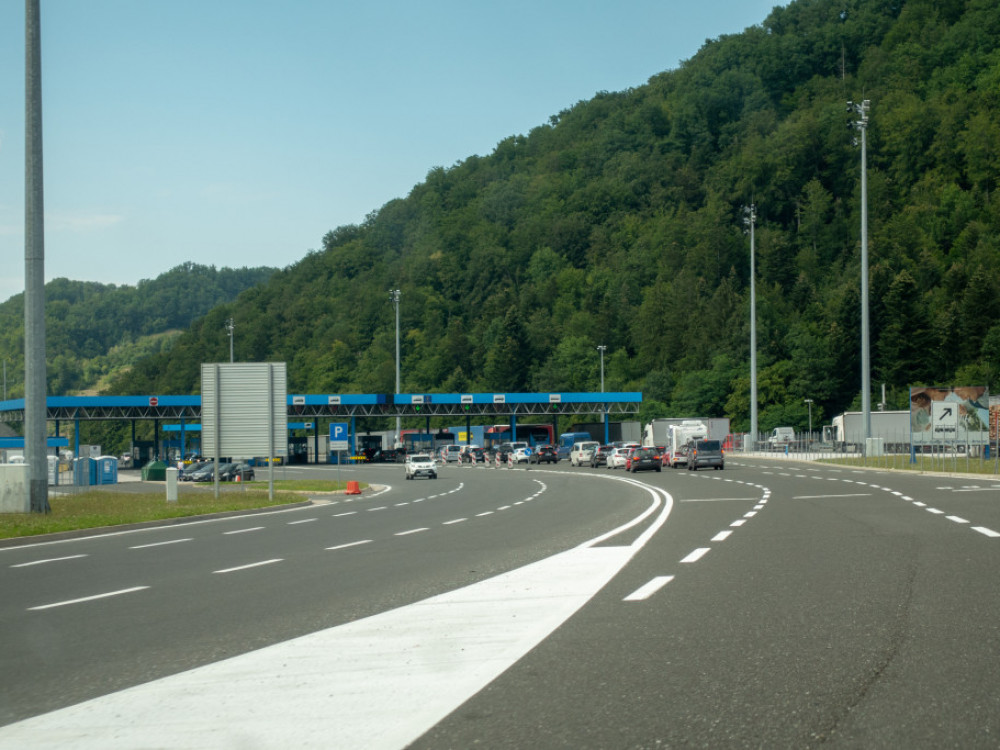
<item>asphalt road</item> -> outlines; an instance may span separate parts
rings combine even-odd
[[[666,491],[669,501],[652,515],[652,493],[607,470],[571,469],[563,462],[552,471],[445,468],[437,481],[403,482],[401,467],[359,467],[357,477],[392,484],[392,490],[305,509],[0,551],[0,724],[0,748],[14,737],[43,738],[14,722],[168,676],[277,648],[312,634],[341,631],[466,587],[472,591],[591,543],[591,551],[631,549],[610,577],[526,650],[416,734],[394,746],[392,738],[368,746],[466,747],[627,748],[680,747],[1000,747],[1000,647],[996,574],[1000,557],[1000,482],[842,469],[782,460],[730,460],[725,471],[668,471],[628,476]]]

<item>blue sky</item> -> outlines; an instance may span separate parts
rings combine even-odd
[[[288,266],[320,246],[324,233],[339,226],[355,223],[394,198],[404,197],[435,166],[450,166],[474,154],[486,155],[505,137],[526,133],[562,110],[597,93],[631,88],[693,56],[705,40],[760,24],[777,3],[772,0],[603,0],[510,0],[504,3],[454,0],[344,2],[340,0],[41,0],[46,234],[46,276],[131,285],[188,261],[220,267]],[[0,4],[0,258],[0,301],[24,290],[24,2]]]

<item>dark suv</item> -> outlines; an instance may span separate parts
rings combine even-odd
[[[528,463],[540,464],[544,462],[549,463],[557,463],[559,459],[557,449],[551,445],[541,445],[535,447],[528,459]]]
[[[642,470],[653,470],[660,472],[662,468],[662,463],[660,455],[655,448],[647,447],[641,447],[635,449],[630,457],[629,466],[629,471],[634,472]]]
[[[702,467],[709,467],[720,470],[724,470],[724,452],[719,440],[704,439],[689,441],[687,448],[687,468],[694,471]]]

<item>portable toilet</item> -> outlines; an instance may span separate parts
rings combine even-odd
[[[91,486],[97,484],[97,463],[95,459],[88,457],[79,457],[74,460],[74,484],[78,486]]]
[[[113,456],[101,456],[96,459],[96,467],[97,483],[102,485],[109,484],[117,484],[118,480],[118,459]]]

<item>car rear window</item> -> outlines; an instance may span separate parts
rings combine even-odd
[[[707,451],[716,451],[720,450],[720,444],[718,440],[709,440],[707,441],[703,441],[698,444],[699,449]]]

